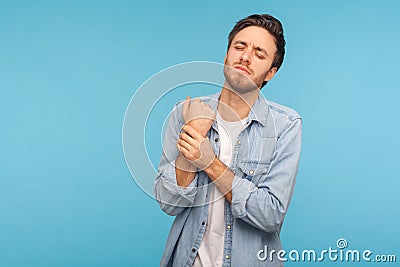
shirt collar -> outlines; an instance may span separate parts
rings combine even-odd
[[[253,105],[251,109],[247,119],[246,122],[256,121],[260,123],[262,126],[266,126],[267,119],[269,112],[269,106],[268,102],[260,92],[257,99]],[[217,112],[218,100],[220,96],[221,92],[218,92],[218,93],[211,95],[210,98],[212,101],[209,102],[211,109],[212,109],[216,112]],[[214,126],[216,127],[216,120],[213,125]]]

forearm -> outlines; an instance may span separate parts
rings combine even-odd
[[[229,168],[222,162],[217,158],[215,158],[211,164],[211,165],[207,167],[204,171],[214,183],[222,194],[224,195],[227,201],[231,203],[232,199],[232,187],[234,174],[230,168]]]
[[[180,152],[175,162],[176,180],[178,185],[184,188],[185,188],[191,184],[194,179],[196,174],[197,168],[186,159],[184,157]]]
[[[216,157],[212,164],[204,170],[209,177],[222,194],[223,194],[228,202],[232,204],[234,215],[235,216],[254,226],[267,232],[272,232],[277,230],[280,226],[286,212],[286,205],[282,206],[282,203],[277,199],[265,188],[259,188],[249,180],[236,177],[232,170],[223,163]],[[236,194],[234,201],[232,190]],[[236,189],[232,189],[234,185]],[[288,190],[291,191],[289,186]]]

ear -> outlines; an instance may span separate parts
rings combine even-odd
[[[272,79],[277,71],[277,69],[278,68],[274,67],[270,69],[267,74],[264,80],[266,82]]]
[[[224,58],[224,65],[226,65],[227,57],[227,53]]]

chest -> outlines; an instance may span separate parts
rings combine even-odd
[[[277,136],[273,127],[265,127],[253,122],[253,124],[248,125],[238,133],[236,138],[230,140],[231,144],[229,163],[223,162],[227,165],[238,175],[243,178],[253,181],[257,184],[265,174],[269,171],[276,147]],[[221,149],[225,152],[224,146],[226,146],[226,133],[217,129],[213,129],[210,132],[210,140],[213,146],[214,151],[217,156],[221,154]]]

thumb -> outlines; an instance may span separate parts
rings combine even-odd
[[[189,109],[190,105],[190,100],[191,102],[190,96],[187,96],[186,99],[183,104],[183,115],[186,115]]]

